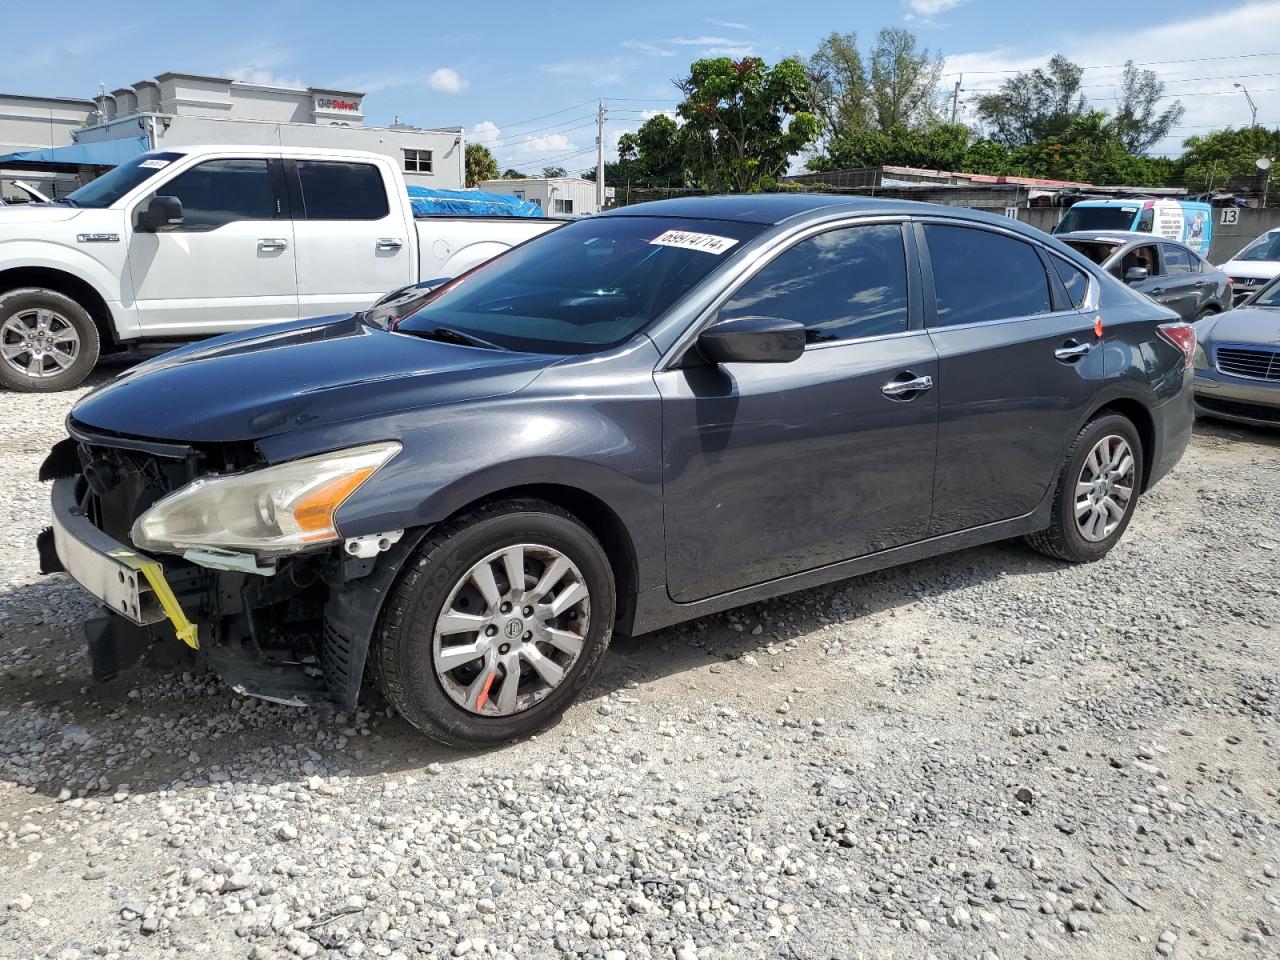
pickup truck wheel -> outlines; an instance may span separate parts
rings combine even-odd
[[[1137,430],[1128,418],[1115,414],[1106,414],[1089,421],[1080,431],[1068,451],[1058,480],[1048,529],[1028,536],[1027,543],[1038,551],[1052,557],[1073,562],[1085,562],[1101,559],[1119,541],[1131,519],[1137,503],[1143,474],[1143,449]]]
[[[98,330],[88,312],[79,304],[62,293],[42,288],[19,288],[0,295],[0,385],[22,392],[51,392],[69,389],[79,384],[93,368],[98,358],[100,344]]]
[[[570,706],[598,668],[611,637],[615,610],[615,583],[606,554],[594,536],[570,514],[544,501],[522,499],[490,504],[456,518],[426,539],[394,588],[383,613],[374,665],[378,684],[389,701],[417,729],[451,746],[469,748],[492,746],[533,734],[551,724]]]

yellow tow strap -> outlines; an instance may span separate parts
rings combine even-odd
[[[153,561],[143,561],[138,565],[157,597],[165,614],[174,626],[177,637],[191,648],[198,650],[199,646],[197,625],[189,621],[166,579],[161,564]]]

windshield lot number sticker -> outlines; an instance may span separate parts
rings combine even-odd
[[[669,230],[649,242],[653,245],[662,245],[700,251],[720,255],[735,245],[738,241],[732,238],[694,232],[678,230]]]
[[[141,162],[139,166],[143,168],[154,169],[160,169],[168,165],[170,161],[162,159],[148,159]]]

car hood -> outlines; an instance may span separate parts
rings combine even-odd
[[[1210,322],[1198,327],[1197,334],[1202,342],[1220,342],[1253,343],[1280,346],[1280,309],[1270,308],[1245,307],[1229,311],[1211,318]]]
[[[1218,269],[1232,277],[1256,279],[1271,279],[1280,273],[1280,261],[1259,261],[1231,260],[1221,265]]]
[[[194,443],[249,441],[305,428],[511,393],[520,390],[560,357],[470,347],[432,341],[363,324],[358,314],[294,322],[223,337],[177,350],[143,364],[85,396],[71,411],[72,422],[89,428],[138,437]]]
[[[12,225],[58,222],[70,220],[84,212],[67,205],[20,204],[0,206],[0,229]]]

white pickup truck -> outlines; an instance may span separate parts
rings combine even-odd
[[[362,310],[393,289],[429,279],[452,277],[560,223],[552,219],[489,217],[414,217],[403,177],[391,158],[366,152],[311,148],[240,147],[217,145],[154,151],[117,167],[58,202],[0,207],[0,386],[22,391],[54,391],[74,387],[91,371],[100,353],[151,341],[184,341],[279,321]]]

